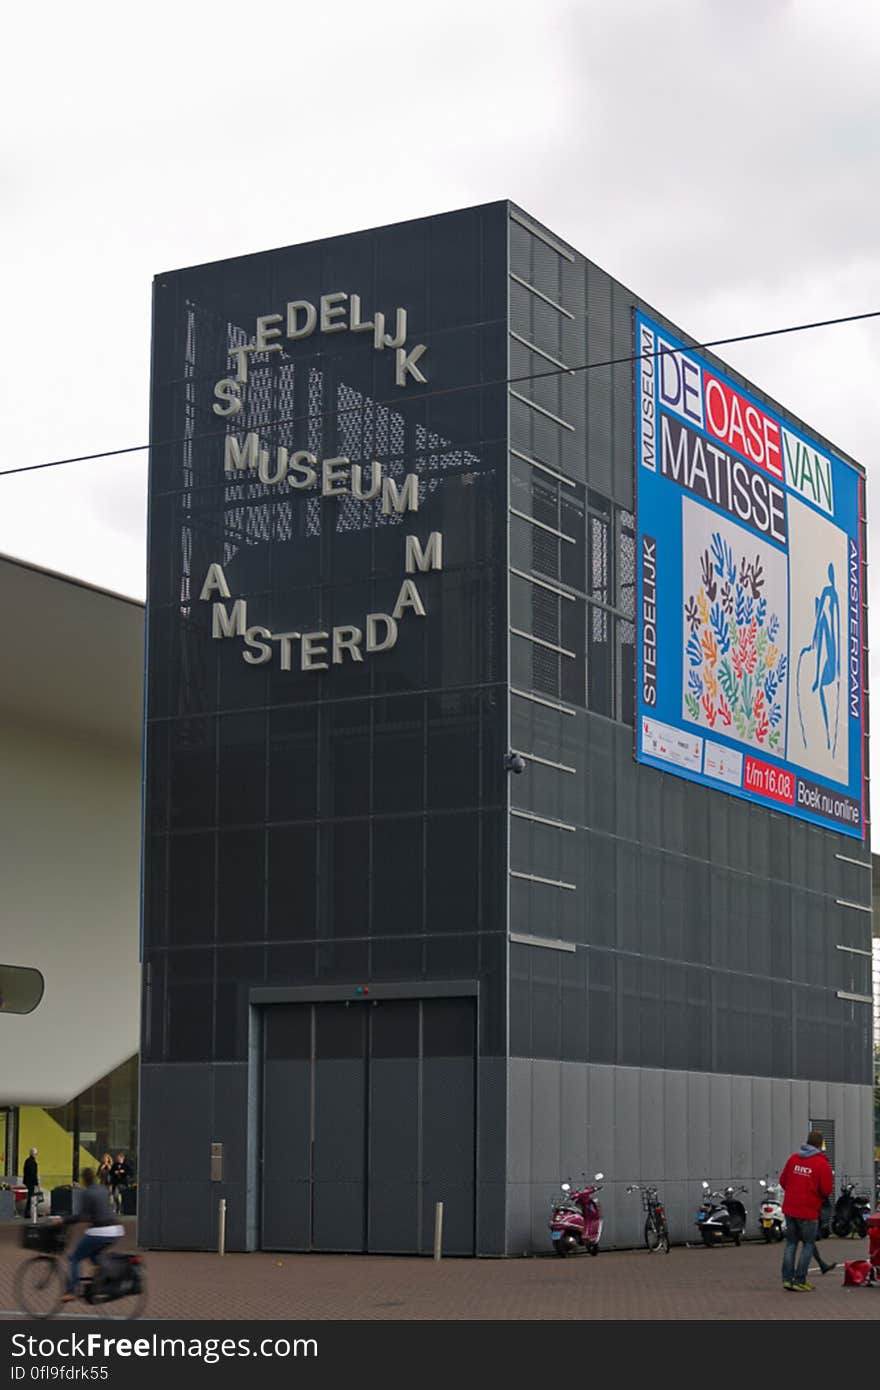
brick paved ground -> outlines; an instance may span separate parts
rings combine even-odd
[[[603,1252],[596,1258],[578,1256],[564,1261],[556,1257],[501,1260],[434,1260],[403,1257],[242,1254],[148,1252],[145,1258],[151,1287],[147,1317],[213,1319],[506,1319],[880,1319],[880,1288],[843,1289],[841,1266],[823,1278],[816,1270],[812,1294],[784,1293],[780,1281],[781,1248],[749,1243],[740,1248],[674,1247],[669,1256],[641,1251]],[[9,1317],[15,1307],[11,1281],[18,1261],[27,1256],[17,1245],[18,1226],[0,1226],[0,1316]],[[860,1258],[865,1252],[866,1242],[830,1240],[822,1244],[825,1259]],[[70,1308],[81,1315],[88,1310],[76,1303]]]

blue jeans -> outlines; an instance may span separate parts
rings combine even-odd
[[[68,1284],[68,1292],[75,1294],[80,1276],[80,1266],[83,1261],[88,1259],[95,1263],[100,1257],[101,1253],[114,1243],[116,1237],[104,1238],[83,1234],[70,1256],[70,1266]]]
[[[818,1220],[807,1220],[785,1215],[785,1242],[782,1267],[782,1283],[802,1283],[806,1282],[818,1232]],[[799,1242],[803,1242],[800,1258],[795,1265],[796,1250]]]

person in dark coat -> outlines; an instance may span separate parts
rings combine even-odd
[[[39,1178],[36,1148],[31,1148],[23,1167],[23,1181],[27,1191],[25,1210],[26,1220],[36,1216],[35,1194],[39,1187]]]
[[[132,1169],[124,1152],[119,1152],[116,1161],[111,1167],[109,1180],[113,1205],[117,1212],[122,1210],[123,1192],[128,1186],[132,1177]]]

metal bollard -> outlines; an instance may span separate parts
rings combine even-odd
[[[218,1218],[218,1254],[222,1257],[225,1253],[226,1225],[226,1199],[222,1197],[219,1201]]]
[[[443,1214],[443,1201],[435,1202],[434,1244],[434,1252],[433,1257],[436,1262],[441,1259]]]

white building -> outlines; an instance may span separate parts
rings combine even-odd
[[[66,1104],[137,1053],[139,1042],[139,919],[141,741],[143,666],[143,607],[140,603],[7,557],[0,557],[0,583],[7,633],[0,675],[0,869],[2,876],[2,929],[0,935],[0,1111],[1,1173],[18,1171],[31,1142],[37,1143],[45,1164],[65,1170],[47,1150],[66,1129],[37,1109]],[[82,1123],[87,1153],[98,1137],[95,1127]]]

